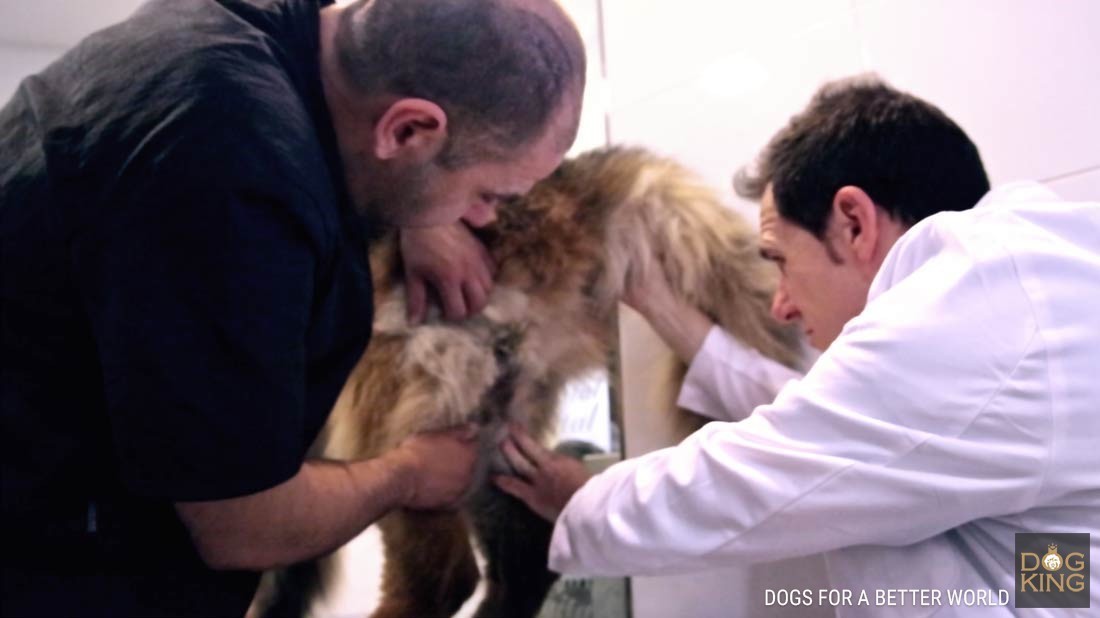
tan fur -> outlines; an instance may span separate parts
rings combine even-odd
[[[485,427],[488,462],[494,438],[507,420],[519,421],[543,438],[551,430],[561,386],[587,371],[607,365],[614,348],[613,316],[629,270],[662,267],[674,289],[738,338],[784,364],[794,367],[799,355],[795,333],[774,323],[767,314],[776,273],[758,255],[755,233],[747,223],[722,204],[711,189],[679,165],[638,149],[597,150],[566,162],[524,198],[501,208],[500,219],[482,237],[500,268],[488,308],[480,315],[458,325],[437,321],[411,327],[405,319],[404,295],[393,240],[378,244],[372,251],[377,307],[373,341],[345,387],[316,446],[316,455],[342,460],[375,457],[415,432],[475,421]],[[381,523],[386,549],[383,603],[374,616],[451,615],[470,594],[477,579],[465,530],[474,526],[489,560],[489,592],[478,616],[533,616],[554,577],[544,570],[548,531],[485,483],[483,474],[466,515],[394,513]]]

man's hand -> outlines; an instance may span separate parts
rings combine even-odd
[[[524,502],[531,510],[551,522],[555,521],[570,499],[591,476],[582,463],[574,458],[547,450],[536,442],[520,427],[512,426],[509,435],[501,445],[501,450],[519,476],[497,476],[493,479],[498,488]]]
[[[426,317],[428,304],[427,291],[430,283],[440,299],[444,316],[448,320],[463,319],[480,311],[487,304],[495,273],[495,265],[485,247],[462,222],[450,225],[424,228],[407,228],[400,231],[400,246],[406,278],[408,317],[412,323],[419,323]]]
[[[647,318],[662,312],[667,313],[674,313],[684,305],[683,301],[673,292],[657,258],[653,257],[645,269],[638,264],[632,264],[628,270],[621,300]]]
[[[421,510],[454,509],[465,495],[472,481],[479,450],[478,428],[472,424],[464,427],[450,430],[415,434],[407,438],[396,448],[383,456],[396,466],[404,482],[402,504],[406,508]]]
[[[673,351],[685,362],[690,364],[703,344],[713,324],[711,320],[695,307],[689,304],[674,292],[658,261],[654,258],[647,269],[633,268],[628,273],[622,301],[640,313]]]
[[[454,430],[413,435],[381,457],[349,462],[307,460],[294,477],[274,487],[253,494],[218,500],[178,502],[175,506],[182,522],[187,526],[201,558],[214,569],[268,570],[297,563],[332,551],[349,541],[366,527],[396,508],[432,509],[453,508],[465,494],[470,483],[478,453],[477,428],[473,425]]]

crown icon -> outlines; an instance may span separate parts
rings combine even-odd
[[[1059,547],[1055,544],[1049,544],[1048,547],[1048,551],[1052,553],[1056,553],[1058,548]]]

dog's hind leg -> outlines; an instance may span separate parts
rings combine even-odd
[[[385,550],[385,562],[382,581],[382,598],[371,618],[431,618],[452,616],[474,592],[480,577],[470,542],[468,529],[461,515],[455,513],[398,511],[383,518],[379,523]]]
[[[471,510],[475,527],[487,560],[487,588],[485,597],[475,614],[475,618],[530,618],[536,615],[557,575],[546,568],[552,525],[531,511],[519,501],[489,485],[475,497]]]

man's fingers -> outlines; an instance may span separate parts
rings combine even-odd
[[[537,468],[529,459],[522,454],[516,446],[514,441],[510,438],[504,441],[501,445],[501,450],[512,467],[519,475],[528,479],[532,479],[537,473]]]
[[[513,425],[510,434],[512,439],[519,449],[522,455],[533,463],[536,467],[540,467],[549,460],[551,453],[527,434],[521,427]]]
[[[624,278],[624,287],[627,292],[637,292],[641,288],[640,271],[639,265],[631,261],[627,266]]]
[[[468,314],[475,314],[480,312],[487,303],[489,293],[493,286],[495,265],[486,247],[470,231],[470,247],[474,256],[465,262],[467,266],[465,277],[461,284],[465,298]]]
[[[443,303],[444,315],[448,320],[459,320],[465,318],[468,313],[466,304],[460,284],[440,281],[437,285],[437,289],[439,292]]]
[[[474,274],[474,279],[480,286],[486,299],[488,299],[494,284],[494,274],[489,270],[485,268],[479,268],[477,273]]]
[[[419,324],[425,317],[427,300],[426,295],[426,285],[422,278],[415,277],[407,277],[406,285],[407,305],[407,319],[412,324]]]
[[[487,300],[487,296],[481,284],[475,281],[468,281],[462,286],[466,307],[471,314],[477,314],[485,305]]]
[[[478,272],[483,272],[490,277],[490,285],[492,279],[496,274],[496,265],[488,249],[485,245],[476,235],[473,229],[468,225],[464,223],[458,223],[459,227],[466,233],[461,235],[465,241],[463,244],[470,248],[470,252],[476,258],[482,268],[478,268],[478,266],[470,265]]]
[[[486,280],[486,288],[490,290],[497,273],[497,268],[496,264],[488,250],[480,241],[477,241],[477,253],[483,268],[480,272],[482,272]]]
[[[501,475],[493,477],[493,482],[498,488],[506,493],[515,497],[530,506],[534,497],[534,489],[528,484],[514,477]]]

